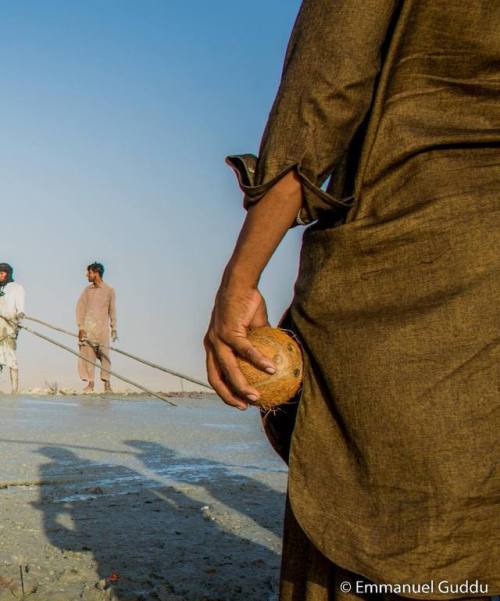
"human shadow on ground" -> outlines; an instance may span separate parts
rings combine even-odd
[[[194,483],[202,487],[216,500],[254,521],[261,527],[272,532],[277,536],[282,537],[282,522],[280,509],[284,504],[284,498],[283,494],[256,480],[233,472],[228,465],[210,460],[180,455],[173,450],[157,442],[136,440],[125,440],[125,444],[136,450],[136,456],[149,471],[154,474],[155,478],[166,478],[182,483]],[[237,470],[242,466],[235,466]],[[261,511],[262,507],[268,511]]]
[[[52,545],[63,552],[62,562],[67,552],[92,554],[98,577],[114,590],[112,599],[119,601],[241,601],[266,601],[273,598],[277,588],[280,559],[275,536],[281,522],[283,495],[252,478],[235,474],[222,464],[204,459],[180,457],[172,450],[157,443],[141,441],[128,441],[149,473],[145,474],[122,465],[94,462],[81,458],[71,450],[57,446],[42,447],[37,451],[49,460],[40,467],[40,480],[56,482],[40,487],[40,499],[34,505],[41,512],[45,535]],[[104,596],[83,596],[84,599],[104,599]],[[66,583],[63,578],[56,584],[60,590]],[[87,582],[87,595],[88,591],[96,582]],[[79,578],[90,578],[91,574],[81,574]]]

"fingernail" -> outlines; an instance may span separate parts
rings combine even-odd
[[[255,402],[259,399],[258,398],[256,395],[250,394],[246,396],[251,402]]]
[[[276,371],[277,370],[273,367],[267,367],[266,366],[265,371],[270,374],[274,374]]]

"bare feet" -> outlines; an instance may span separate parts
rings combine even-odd
[[[82,390],[83,394],[89,394],[93,392],[94,390],[94,382],[90,381],[92,382],[88,382],[87,386]]]
[[[113,392],[111,386],[111,385],[109,381],[104,381],[104,392],[107,393],[111,393]]]

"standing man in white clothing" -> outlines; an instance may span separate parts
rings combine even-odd
[[[12,394],[17,394],[19,387],[19,374],[16,354],[17,342],[17,338],[19,330],[19,323],[24,316],[25,295],[24,288],[13,280],[13,269],[8,263],[0,263],[0,372],[6,365],[10,370],[10,377]]]

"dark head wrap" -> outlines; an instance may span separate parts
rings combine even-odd
[[[1,283],[3,284],[1,285],[6,285],[6,284],[14,281],[13,274],[13,270],[12,266],[7,263],[0,263],[0,272],[5,272],[7,273],[7,277],[5,281]]]

